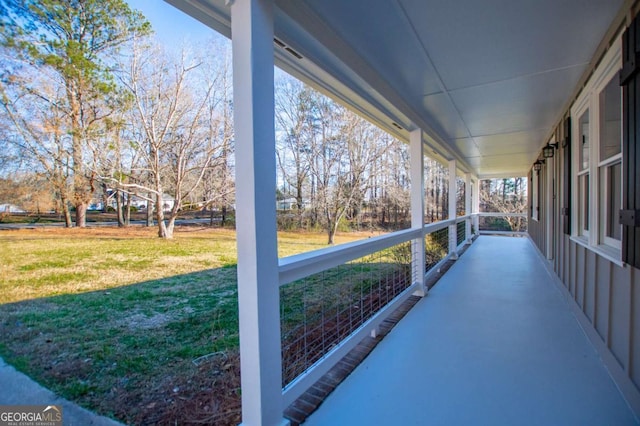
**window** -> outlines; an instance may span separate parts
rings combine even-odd
[[[579,235],[589,237],[589,210],[590,206],[589,199],[590,184],[589,167],[589,145],[590,141],[589,116],[589,109],[587,108],[580,117],[578,124],[578,143],[579,145],[577,151],[579,153],[578,172],[578,213],[578,225]]]
[[[621,67],[621,41],[616,46],[609,50],[574,105],[571,112],[574,124],[573,135],[573,173],[577,187],[574,194],[573,237],[579,242],[616,259],[620,259],[621,239],[621,227],[618,213],[622,206],[622,95],[622,90],[619,84],[618,72]]]
[[[622,158],[621,145],[622,139],[621,128],[621,112],[622,104],[621,89],[617,78],[613,77],[599,95],[600,111],[600,147],[599,151],[600,199],[600,243],[620,249],[621,245],[621,227],[618,212],[622,205],[622,183],[621,179],[622,169]]]

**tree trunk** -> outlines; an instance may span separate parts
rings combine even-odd
[[[153,215],[153,211],[154,207],[153,202],[149,201],[147,201],[146,216],[146,227],[150,227],[154,226]]]
[[[86,216],[87,208],[88,206],[86,202],[80,202],[75,205],[76,212],[76,226],[81,228],[86,227]]]
[[[67,88],[67,95],[71,109],[70,114],[71,121],[72,139],[73,181],[73,203],[76,210],[76,227],[86,227],[86,211],[93,192],[84,175],[82,153],[83,155],[83,141],[80,134],[82,127],[80,118],[81,116],[79,96],[76,86],[69,84]]]
[[[103,182],[101,186],[102,186],[102,201],[103,205],[102,212],[107,214],[108,210],[108,190],[106,182]]]
[[[440,207],[440,200],[441,202],[440,195],[440,189],[438,181],[436,180],[435,202],[436,220],[442,219],[441,218]]]
[[[176,218],[177,217],[172,215],[169,219],[166,228],[166,234],[165,238],[168,239],[172,239],[174,234],[175,222]]]
[[[221,207],[221,227],[224,227],[226,223],[227,213],[227,209],[226,205]]]
[[[168,239],[172,238],[173,227],[171,229],[171,236],[168,232],[168,228],[166,224],[164,219],[163,200],[161,193],[156,194],[156,219],[158,226],[158,236],[161,238]]]
[[[123,216],[123,212],[122,201],[121,192],[118,190],[116,193],[116,212],[118,227],[124,227],[125,225]]]
[[[71,216],[68,205],[68,201],[66,197],[62,196],[61,197],[61,203],[62,211],[65,222],[65,226],[66,228],[70,228],[73,226]]]
[[[335,228],[330,222],[327,227],[328,241],[327,245],[334,245]]]
[[[130,226],[131,212],[131,198],[132,198],[130,194],[126,194],[125,211],[125,216],[124,218],[125,226]]]

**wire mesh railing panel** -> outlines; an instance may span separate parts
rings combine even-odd
[[[280,287],[281,332],[282,340],[283,386],[291,382],[320,359],[412,284],[413,269],[412,264],[411,240],[392,247],[293,282]]]
[[[448,252],[449,232],[448,226],[433,232],[425,236],[425,253],[426,267],[425,272],[428,272],[443,259],[447,256]]]
[[[457,245],[458,245],[462,244],[465,240],[466,236],[466,223],[467,222],[463,221],[457,223],[457,230],[456,228],[457,234]]]

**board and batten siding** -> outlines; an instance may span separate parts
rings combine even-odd
[[[528,229],[529,237],[543,256],[549,259],[547,266],[555,272],[565,295],[579,322],[601,356],[613,378],[636,415],[640,418],[640,270],[633,266],[633,261],[613,261],[597,251],[578,242],[571,238],[571,218],[574,213],[570,204],[572,192],[578,190],[571,171],[571,121],[570,111],[566,111],[554,134],[559,147],[555,152],[555,162],[556,200],[552,217],[545,217],[546,208],[542,208],[552,199],[543,180],[547,176],[545,163],[540,172],[540,212],[537,221],[532,219],[532,200],[529,200]],[[628,111],[623,111],[623,125],[630,129],[639,137],[635,140],[623,142],[623,175],[623,191],[626,195],[623,209],[638,209],[640,204],[633,204],[634,195],[640,197],[640,175],[637,171],[640,145],[640,111],[636,118],[630,117]],[[622,246],[640,245],[634,234],[640,234],[640,227],[626,229],[623,234]],[[545,225],[551,220],[555,221],[555,231],[552,236],[554,249],[551,257],[547,251]],[[629,26],[638,28],[638,37],[633,36],[640,42],[640,24],[637,17]],[[632,88],[637,91],[636,105],[640,108],[640,83]],[[530,170],[529,181],[536,178],[536,171]],[[640,58],[640,44],[635,49],[638,53],[634,58]],[[638,121],[629,127],[631,119]],[[628,167],[627,162],[633,162],[633,167]],[[633,176],[628,172],[634,168]],[[633,248],[625,250],[633,253]]]
[[[608,368],[635,412],[640,418],[640,271],[629,265],[621,266],[596,252],[571,240],[569,235],[564,234],[560,228],[553,235],[555,247],[555,255],[553,259],[548,260],[548,264],[555,272],[564,289],[564,293],[586,333],[601,354]],[[544,224],[546,219],[542,215],[538,221],[529,220],[529,236],[542,255],[546,257],[545,250],[546,246]],[[562,172],[560,169],[555,176],[560,181]],[[553,212],[556,220],[561,217],[560,212]],[[543,190],[541,199],[546,195]]]

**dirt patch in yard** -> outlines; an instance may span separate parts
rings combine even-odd
[[[114,406],[123,408],[120,412],[114,412],[115,418],[126,418],[129,423],[139,425],[238,425],[241,420],[240,397],[240,379],[239,356],[237,352],[231,352],[226,354],[209,358],[191,371],[189,375],[168,376],[154,387],[147,387],[134,394],[130,392],[122,392],[115,389],[112,395]]]

